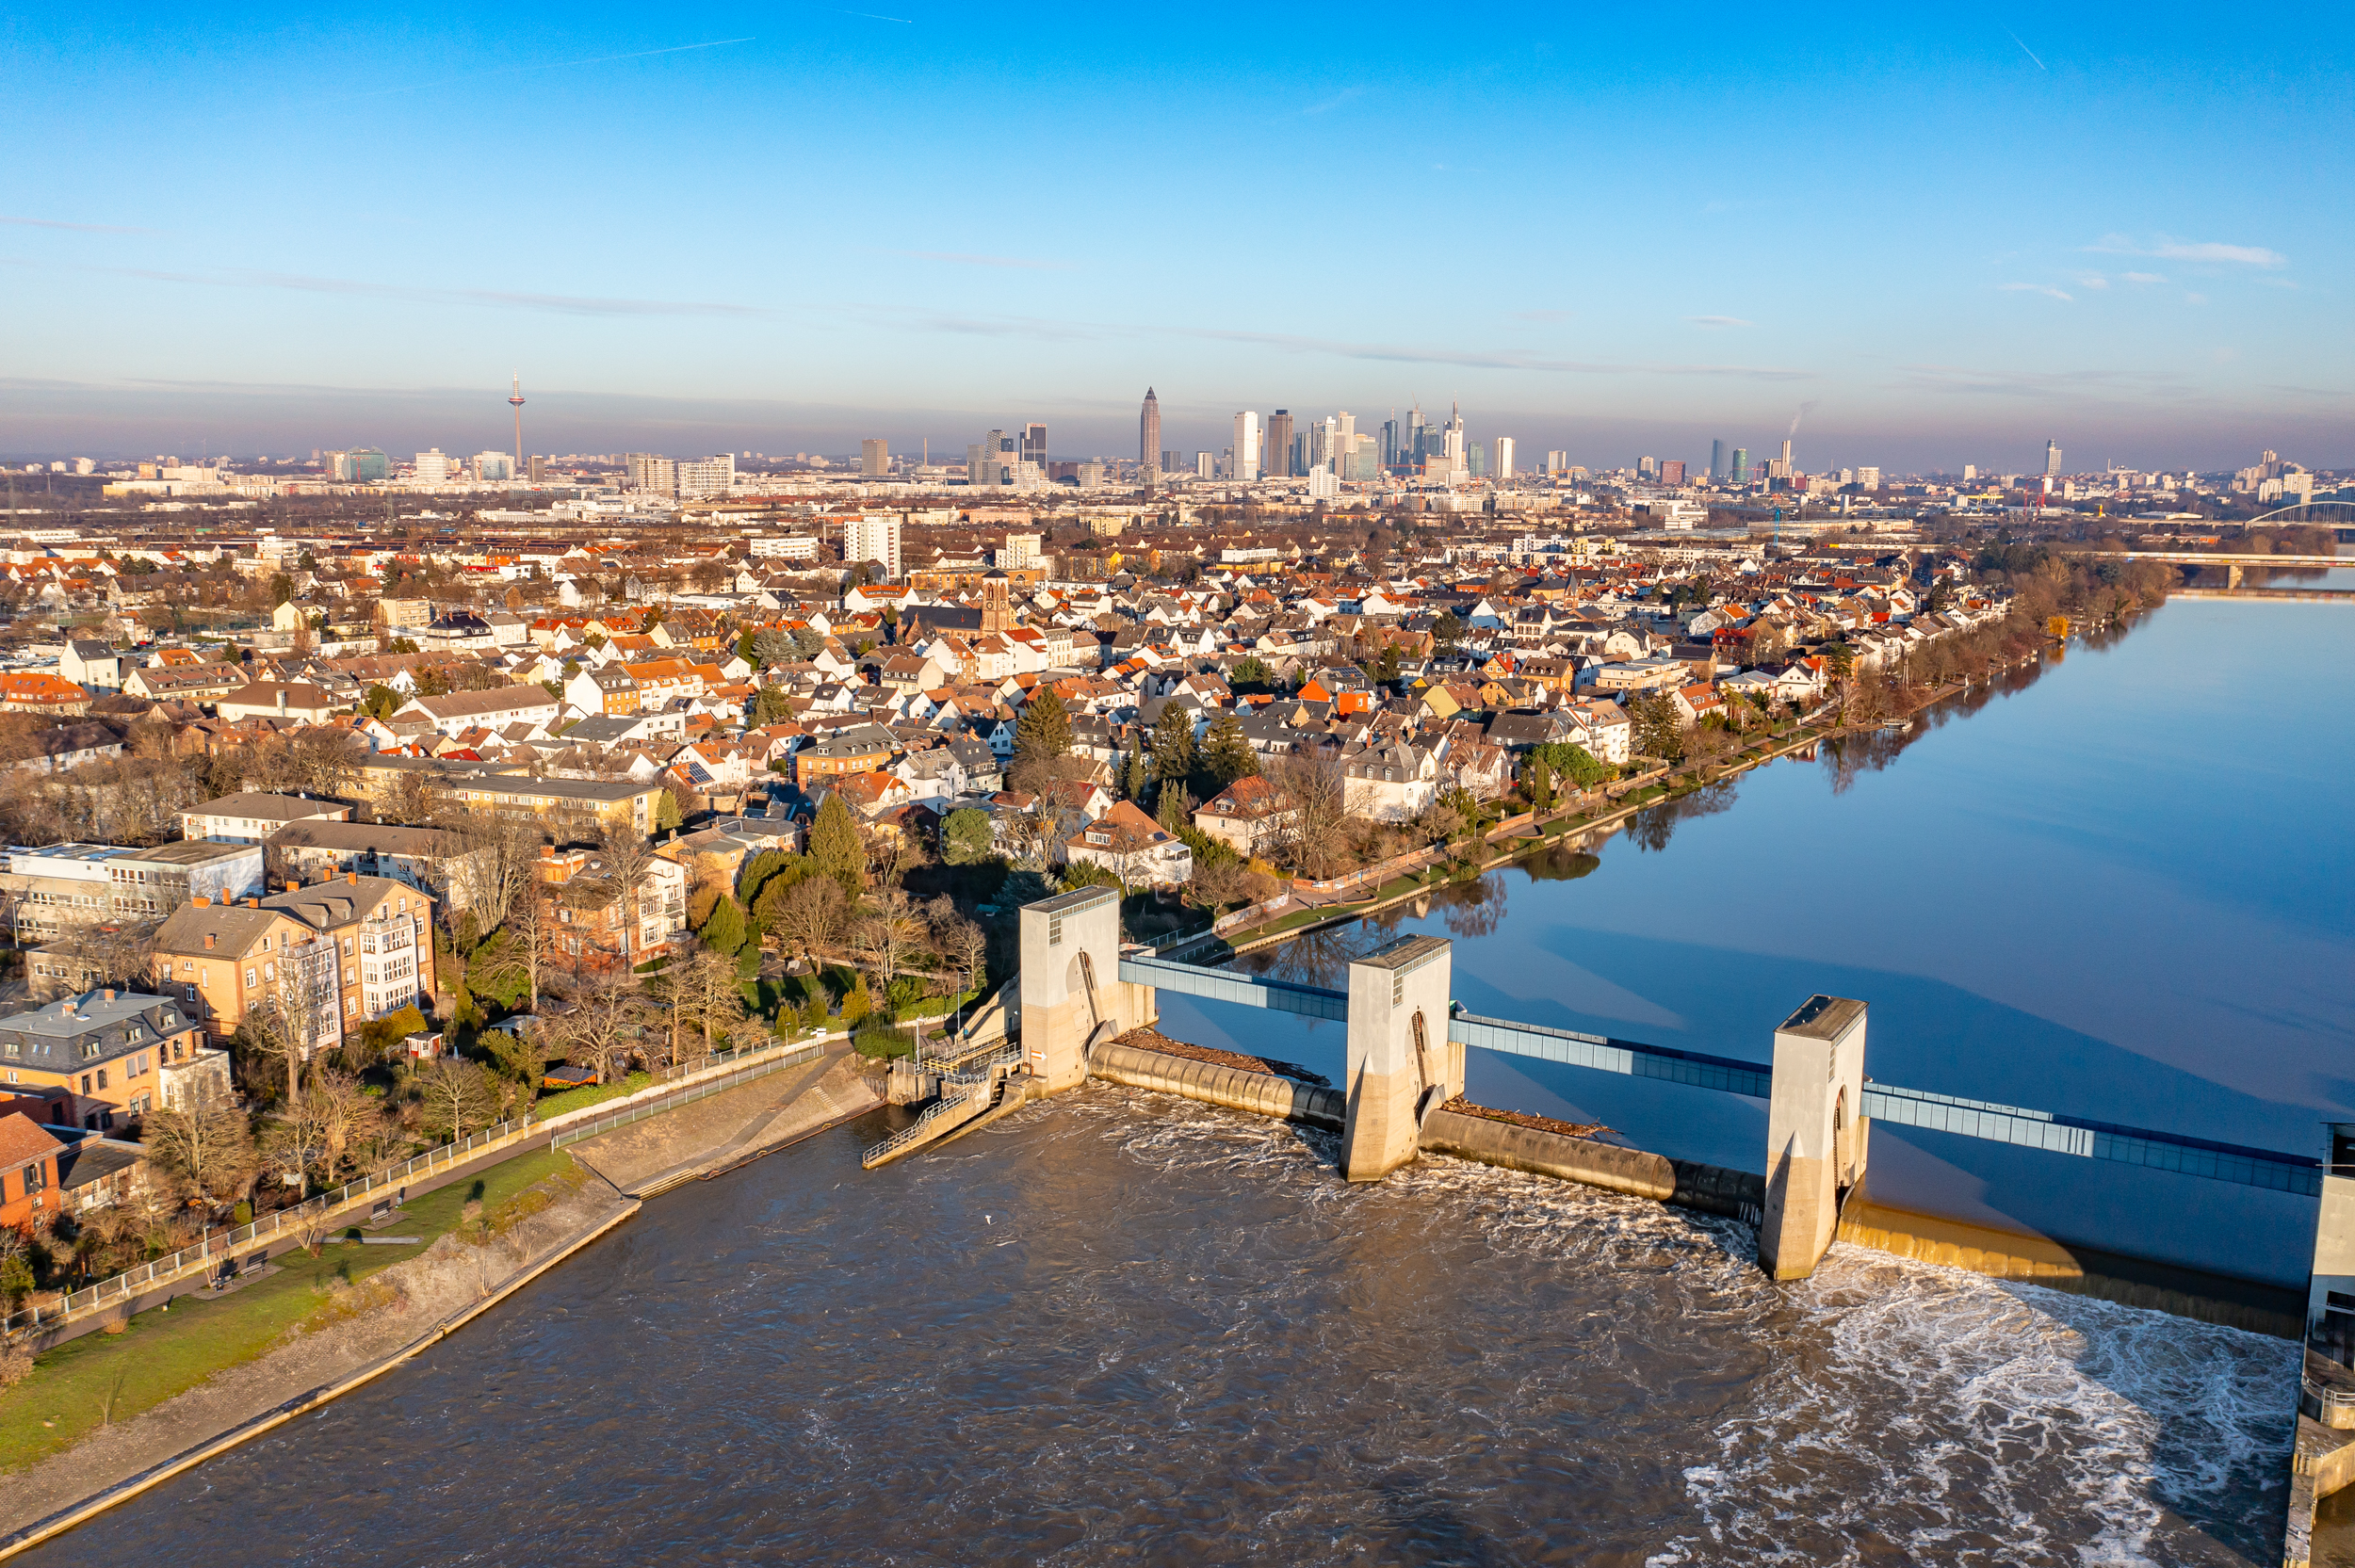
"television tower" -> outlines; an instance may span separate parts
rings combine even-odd
[[[520,429],[520,412],[526,401],[520,395],[519,375],[517,371],[512,381],[512,390],[509,401],[514,410],[514,425],[516,459],[514,478],[518,481],[524,480],[528,473],[522,448]]]

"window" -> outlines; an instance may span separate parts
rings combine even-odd
[[[81,1091],[85,1096],[92,1093],[92,1079],[90,1075],[83,1074],[80,1080]]]
[[[24,1193],[28,1198],[44,1189],[46,1185],[46,1173],[42,1165],[36,1163],[24,1168],[23,1172]]]
[[[106,1070],[101,1068],[96,1075],[97,1089],[102,1091],[108,1088],[108,1079]]]
[[[256,971],[249,965],[245,972],[245,983],[248,988],[252,988],[258,984]]]

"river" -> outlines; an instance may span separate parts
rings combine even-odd
[[[1540,1179],[1432,1159],[1369,1188],[1340,1181],[1330,1137],[1097,1084],[874,1174],[856,1164],[881,1116],[654,1201],[632,1222],[418,1361],[27,1556],[27,1563],[343,1564],[731,1562],[1494,1564],[2243,1563],[2277,1555],[2295,1349],[2258,1335],[1838,1246],[1812,1281],[1779,1288],[1760,1278],[1746,1228]],[[1457,935],[1456,994],[1480,1010],[1762,1059],[1772,1024],[1813,989],[1867,997],[1877,1077],[2295,1148],[2347,1096],[2346,702],[2353,617],[2334,605],[2174,604],[2118,639],[1837,763],[1778,763],[1713,801],[1569,856],[1495,873],[1477,898],[1394,923]],[[2118,1223],[2158,1255],[2283,1279],[2302,1220],[2211,1182],[2102,1188],[2088,1161],[2018,1167],[1957,1140],[1875,1135],[1875,1191],[2054,1230]],[[1610,1121],[1639,1143],[1757,1167],[1757,1122],[1746,1102],[1483,1056],[1472,1066],[1478,1098]],[[1168,1032],[1338,1067],[1338,1032],[1293,1018],[1163,998]],[[1363,931],[1262,961],[1315,971]]]

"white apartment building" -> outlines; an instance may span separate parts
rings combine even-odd
[[[896,513],[872,515],[864,514],[844,519],[842,539],[845,563],[852,565],[873,561],[881,563],[886,580],[900,580],[903,574],[901,561],[901,520]]]
[[[1234,415],[1229,477],[1242,482],[1256,481],[1260,476],[1260,427],[1256,411],[1241,411]]]
[[[820,551],[820,542],[814,535],[755,536],[748,540],[749,552],[753,557],[799,561],[816,561]]]
[[[436,447],[414,455],[413,469],[414,479],[419,483],[442,484],[447,482],[450,475],[450,460]]]
[[[1509,437],[1497,437],[1493,446],[1494,460],[1492,472],[1496,478],[1508,479],[1513,477],[1515,470],[1515,440]]]
[[[1039,563],[1042,535],[1035,533],[1010,533],[996,563],[999,569],[1011,571],[1036,567]]]
[[[674,464],[675,490],[680,498],[701,498],[727,494],[735,483],[735,458],[731,452],[704,459],[681,460]]]

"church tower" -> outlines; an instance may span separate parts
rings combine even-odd
[[[1011,582],[1004,572],[993,570],[982,579],[982,630],[983,634],[1010,632],[1016,624],[1011,601]]]

